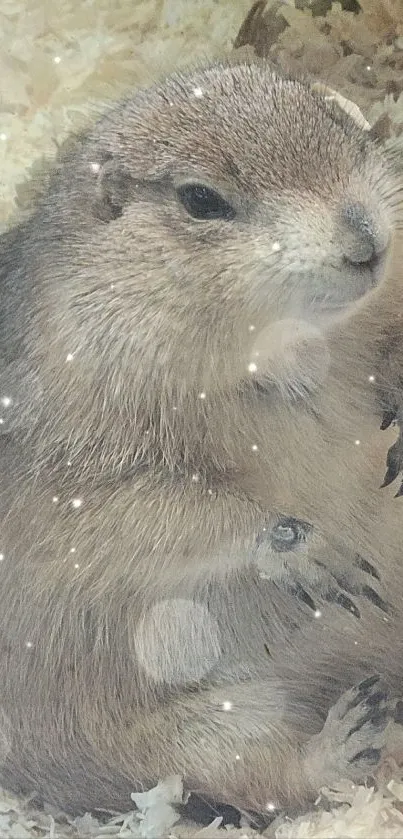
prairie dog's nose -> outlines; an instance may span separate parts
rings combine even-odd
[[[380,256],[387,246],[388,236],[368,209],[360,202],[348,204],[342,211],[344,240],[343,244],[344,256],[353,264],[360,264],[364,265],[375,261]]]

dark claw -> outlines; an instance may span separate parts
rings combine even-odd
[[[383,416],[382,421],[380,427],[381,430],[385,430],[389,428],[396,419],[397,408],[393,410],[385,410]]]
[[[340,593],[337,597],[336,601],[338,605],[350,612],[350,613],[359,620],[361,616],[358,608],[353,601],[344,594]]]
[[[402,725],[403,723],[403,701],[399,700],[396,705],[394,712],[394,723]]]
[[[376,569],[373,565],[358,554],[357,553],[355,562],[358,567],[362,570],[378,580],[380,580],[380,576]]]
[[[372,707],[377,705],[382,701],[387,701],[388,697],[388,693],[384,690],[381,690],[369,695],[365,701],[365,703],[368,707]]]
[[[380,427],[383,431],[393,424],[398,426],[399,430],[399,435],[397,440],[389,449],[387,456],[387,470],[381,488],[385,487],[392,483],[403,469],[403,430],[401,426],[401,418],[398,404],[393,404],[390,408],[390,400],[386,399],[384,394],[382,400],[384,405],[389,403],[389,407],[384,410]],[[403,496],[403,482],[395,496],[397,498]],[[403,382],[399,381],[399,392],[401,392]]]
[[[381,750],[374,748],[366,748],[355,755],[349,762],[352,763],[359,761],[363,759],[369,761],[375,764],[379,763],[381,756]]]
[[[287,585],[287,591],[294,596],[300,601],[304,603],[311,609],[316,612],[316,605],[312,598],[299,583],[296,583],[292,585]]]
[[[376,606],[384,612],[389,614],[389,606],[380,596],[375,590],[368,586],[364,586],[362,590],[362,594],[368,599]]]
[[[358,723],[350,729],[348,736],[351,736],[362,728],[366,723],[370,722],[376,727],[380,727],[385,725],[388,718],[388,713],[387,709],[377,709],[375,712],[372,708],[366,715],[362,717]]]
[[[374,686],[380,679],[380,675],[374,675],[367,678],[359,683],[357,687],[358,692],[361,694],[360,701],[361,701],[363,692],[364,693]]]
[[[347,707],[348,711],[352,709],[361,703],[363,699],[363,695],[362,694],[358,692],[354,698],[350,701]]]
[[[341,592],[335,594],[333,591],[325,595],[325,599],[329,602],[331,602],[345,609],[359,619],[361,617],[360,612],[356,605],[355,605],[351,599]]]
[[[387,455],[387,470],[381,488],[383,488],[391,484],[397,477],[402,467],[402,442],[400,437],[389,449]]]
[[[380,729],[384,728],[391,718],[391,714],[389,708],[383,708],[377,710],[370,718],[370,722],[375,728]]]
[[[331,572],[332,579],[337,583],[338,588],[351,594],[357,593],[357,586],[349,583],[345,576],[341,576]],[[336,591],[333,589],[328,592],[327,598],[328,602],[332,602],[332,598],[335,602],[336,596]],[[315,559],[315,565],[327,572],[329,571],[325,563]]]
[[[369,677],[358,684],[355,695],[349,703],[347,710],[350,710],[355,707],[363,701],[365,694],[369,692],[374,685],[380,680],[380,676],[376,675]]]
[[[350,583],[345,576],[340,576],[332,573],[333,578],[336,582],[339,588],[343,591],[353,595],[359,593],[356,584]],[[340,605],[344,605],[341,602]],[[347,605],[345,608],[349,608]]]

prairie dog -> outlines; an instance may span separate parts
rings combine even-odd
[[[5,235],[0,244],[2,303],[0,330],[2,421],[0,443],[1,582],[4,601],[0,617],[0,703],[9,734],[0,772],[0,780],[14,790],[36,789],[46,800],[78,813],[96,807],[127,808],[130,792],[179,771],[190,789],[247,808],[265,810],[268,800],[283,807],[314,798],[320,785],[343,775],[359,780],[375,767],[383,741],[389,697],[355,650],[340,656],[340,643],[327,651],[326,668],[321,657],[309,656],[304,679],[291,679],[284,663],[296,632],[312,621],[293,598],[259,573],[255,561],[256,539],[283,514],[312,515],[312,482],[328,475],[330,454],[348,474],[350,498],[359,490],[366,459],[357,452],[356,471],[346,450],[359,415],[368,435],[376,425],[374,394],[367,384],[354,390],[355,415],[344,409],[351,393],[330,352],[324,368],[309,353],[311,335],[325,351],[345,321],[381,292],[382,265],[391,227],[391,184],[387,166],[370,141],[346,114],[302,82],[275,75],[265,63],[223,63],[172,78],[113,107],[66,156],[30,218]],[[342,478],[323,481],[318,516],[325,517]],[[284,368],[274,344],[291,319],[299,323],[298,342],[286,335]],[[354,618],[333,608],[336,636]],[[340,524],[350,521],[347,503],[340,510]],[[357,358],[353,331],[347,358]]]

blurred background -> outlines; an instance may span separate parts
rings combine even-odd
[[[250,0],[0,0],[0,228],[5,226],[23,192],[18,186],[31,166],[38,163],[43,155],[50,157],[67,134],[83,125],[111,98],[115,99],[126,90],[146,84],[175,67],[225,55],[236,49],[268,57],[274,64],[318,78],[358,105],[372,125],[377,121],[383,134],[403,135],[403,0],[260,0],[254,3]]]

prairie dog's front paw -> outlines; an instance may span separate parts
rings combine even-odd
[[[357,618],[361,617],[361,607],[369,604],[386,613],[390,611],[389,603],[385,600],[381,578],[375,566],[357,553],[349,554],[342,545],[330,545],[321,533],[308,522],[288,516],[278,516],[277,522],[272,524],[258,535],[253,555],[253,561],[261,578],[270,580],[283,590],[288,592],[311,609],[315,614],[322,609],[323,604],[328,602],[346,610]]]
[[[321,732],[310,739],[306,749],[306,771],[315,790],[325,785],[331,785],[339,780],[346,778],[358,783],[373,773],[379,762],[382,750],[386,743],[386,728],[393,712],[393,704],[389,701],[388,692],[377,675],[364,680],[357,686],[345,692],[331,709]]]
[[[400,484],[395,497],[401,497],[403,494],[403,480],[402,476],[403,468],[403,434],[401,412],[396,410],[385,411],[381,425],[381,430],[386,430],[393,424],[398,426],[398,436],[395,442],[389,448],[387,455],[387,469],[381,487],[386,487],[393,483],[400,476]]]
[[[262,386],[265,381],[278,387],[282,393],[293,398],[303,397],[319,388],[326,378],[329,367],[330,357],[326,339],[320,331],[310,324],[304,321],[290,318],[279,321],[259,333],[251,349],[248,370]]]

